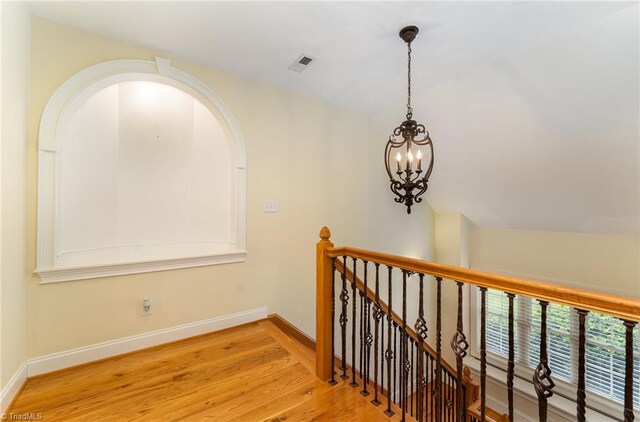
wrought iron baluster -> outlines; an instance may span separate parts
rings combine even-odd
[[[430,366],[429,365],[430,357],[427,353],[423,351],[423,358],[424,370],[422,379],[421,406],[423,422],[427,420],[427,414],[429,410],[429,404],[432,400],[430,398],[430,391],[428,388],[430,374],[429,370]],[[430,417],[433,418],[433,415]]]
[[[586,401],[585,403],[586,395],[586,379],[585,381],[586,373],[585,357],[586,337],[586,318],[589,311],[577,309],[579,321],[578,359],[578,377],[577,400],[577,415],[578,422],[586,422]]]
[[[342,280],[342,287],[340,297],[342,307],[341,308],[341,313],[339,319],[340,324],[341,328],[341,337],[342,359],[341,365],[342,372],[341,379],[345,380],[348,378],[346,371],[346,326],[348,322],[347,309],[349,297],[348,292],[346,285],[346,276],[347,268],[346,261],[347,257],[343,255],[343,270],[341,278]]]
[[[407,412],[407,377],[409,369],[407,335],[406,325],[407,309],[407,296],[406,298],[407,290],[407,280],[408,272],[403,270],[402,289],[402,330],[400,334],[401,359],[400,370],[400,400],[402,411],[402,422],[406,420],[405,416]]]
[[[417,418],[418,422],[422,422],[423,397],[423,393],[422,391],[424,387],[423,383],[424,371],[424,357],[420,349],[419,344],[422,342],[420,341],[416,343],[416,364],[417,366],[416,371],[415,388],[414,392],[415,398],[415,415]]]
[[[337,382],[335,379],[335,319],[335,275],[336,269],[335,262],[335,258],[331,258],[332,272],[331,297],[331,378],[329,382],[332,386],[337,384]]]
[[[452,413],[453,405],[452,407],[453,397],[452,384],[450,374],[447,373],[445,377],[446,381],[446,384],[447,398],[445,401],[445,405],[447,413],[447,417],[448,421],[452,421]]]
[[[397,405],[398,401],[397,398],[398,393],[396,388],[397,386],[397,367],[398,363],[397,356],[397,338],[398,326],[394,321],[393,326],[393,351],[394,349],[393,356],[393,400]]]
[[[359,319],[359,364],[360,378],[364,381],[364,373],[365,371],[363,363],[364,349],[364,302],[365,296],[362,291],[358,288],[360,298]],[[356,280],[355,277],[355,272],[354,275],[354,280]],[[355,268],[355,261],[354,263],[354,270]]]
[[[414,359],[415,349],[413,340],[410,337],[409,341],[411,348],[410,354],[411,360],[410,365],[411,371],[410,375],[411,387],[409,391],[410,409],[410,415],[414,417],[414,402],[416,394],[414,388],[414,363],[415,363]]]
[[[436,422],[442,422],[442,369],[441,360],[442,362],[441,337],[442,324],[441,317],[441,310],[442,278],[436,276],[437,296],[437,304],[436,339],[436,391],[435,404]]]
[[[378,358],[379,340],[378,335],[382,313],[379,300],[379,264],[375,262],[375,299],[373,315],[374,321],[374,354],[373,352],[374,360],[374,396],[372,403],[377,407],[380,403],[378,396],[378,373],[379,369],[378,367],[379,363]],[[382,381],[381,385],[383,385]]]
[[[363,360],[364,362],[364,379],[363,383],[364,387],[361,393],[364,396],[368,396],[369,392],[367,389],[369,380],[370,370],[370,352],[373,339],[371,332],[370,310],[371,304],[368,295],[368,262],[363,260],[364,270],[364,301],[365,305],[364,314],[364,323],[365,355]]]
[[[357,306],[357,287],[356,283],[357,279],[357,262],[356,258],[352,258],[353,262],[353,274],[352,293],[353,297],[352,310],[352,330],[351,347],[352,379],[350,386],[354,388],[358,386],[356,379],[356,338]]]
[[[415,400],[415,415],[419,416],[419,412],[425,408],[422,402],[424,396],[423,391],[424,387],[425,367],[425,362],[423,352],[419,350],[417,341],[415,345],[416,355],[416,375],[415,384],[416,382],[414,393],[416,395]]]
[[[450,419],[453,421],[457,421],[456,416],[457,418],[458,413],[454,404],[456,400],[456,396],[457,392],[456,385],[457,385],[454,380],[455,378],[451,373],[448,377],[449,381],[450,399],[448,405],[450,412]],[[460,422],[464,421],[460,418]]]
[[[447,404],[449,395],[448,394],[449,390],[448,389],[447,376],[446,374],[442,374],[443,385],[442,386],[442,400],[441,407],[442,405],[443,420],[447,421],[449,420],[449,416],[448,411],[446,405]]]
[[[509,307],[508,314],[508,335],[509,349],[508,354],[507,377],[508,410],[509,422],[514,422],[514,398],[513,394],[515,365],[515,341],[514,334],[515,330],[514,323],[514,303],[515,295],[513,294],[507,293]]]
[[[480,361],[481,373],[481,383],[480,387],[481,391],[481,421],[484,422],[486,419],[486,295],[487,289],[483,287],[480,288],[481,302],[481,328],[480,351],[480,355],[481,363]],[[462,389],[462,383],[460,379],[458,379],[459,388]],[[464,401],[463,399],[459,407],[464,408]]]
[[[422,381],[424,366],[424,359],[423,355],[424,351],[424,346],[423,342],[426,340],[428,331],[424,317],[424,274],[419,274],[419,292],[418,315],[415,325],[415,330],[418,337],[418,343],[417,347],[418,353],[418,368],[419,380],[416,384],[418,391],[418,403],[416,411],[419,416],[419,422],[422,422],[422,415],[423,411],[422,406],[422,396],[424,387]]]
[[[393,326],[392,311],[392,267],[388,266],[388,299],[387,330],[388,337],[387,342],[386,360],[387,362],[387,408],[384,413],[391,417],[394,413],[391,408],[392,392],[391,388],[392,386],[392,362],[394,355],[391,344],[392,340],[392,330]]]
[[[541,325],[540,348],[540,361],[535,370],[533,381],[538,398],[539,412],[539,422],[547,422],[547,401],[553,394],[552,390],[555,386],[554,382],[551,378],[551,371],[548,365],[547,340],[547,308],[549,303],[545,301],[539,301],[541,308]]]
[[[450,417],[447,404],[448,404],[449,398],[449,389],[448,376],[447,374],[443,374],[443,411],[444,415],[443,416],[446,421],[450,421]]]
[[[435,409],[434,405],[435,399],[434,392],[436,391],[435,382],[435,365],[433,360],[430,355],[427,359],[427,373],[429,376],[428,383],[429,381],[429,389],[426,393],[427,397],[427,403],[430,415],[432,420],[435,415]],[[429,368],[429,363],[430,365],[430,371]]]
[[[369,381],[369,364],[367,361],[367,356],[370,344],[369,343],[369,338],[370,334],[368,305],[369,301],[367,294],[369,292],[367,267],[368,261],[361,261],[364,269],[364,290],[360,295],[360,358],[360,377],[363,379],[362,384],[362,391],[359,393],[364,396],[368,396],[367,385]]]
[[[456,398],[456,413],[460,421],[463,421],[464,416],[463,395],[462,381],[463,377],[463,360],[466,356],[469,345],[463,332],[463,288],[464,284],[461,282],[456,282],[458,288],[457,331],[451,341],[451,346],[456,355],[457,377],[456,389],[457,393]]]
[[[449,412],[449,420],[455,420],[455,414],[453,411],[453,402],[455,395],[455,394],[453,390],[453,384],[451,381],[451,375],[447,373],[446,379],[447,377],[447,384],[448,388],[447,389],[449,392],[449,399],[446,404],[447,408],[447,412]]]
[[[383,392],[385,384],[386,355],[385,338],[385,317],[382,317],[380,320],[381,335],[380,360],[381,369],[380,367],[380,377],[381,381],[380,384],[380,388],[381,394],[385,394]]]
[[[633,385],[634,367],[633,344],[633,331],[637,323],[633,321],[624,321],[626,335],[625,342],[625,382],[624,405],[624,422],[630,422],[635,420],[633,405]]]

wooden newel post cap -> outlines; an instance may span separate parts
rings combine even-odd
[[[472,379],[472,376],[470,368],[467,366],[466,365],[463,369],[463,373],[466,378],[471,379]]]
[[[331,233],[328,227],[324,226],[320,231],[320,233],[319,235],[322,240],[329,240],[331,236]]]

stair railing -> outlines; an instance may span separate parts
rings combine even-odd
[[[547,308],[550,302],[574,308],[579,320],[578,381],[576,396],[576,421],[586,422],[585,318],[590,311],[619,318],[625,329],[625,364],[623,421],[634,421],[633,398],[634,357],[633,350],[633,331],[640,319],[640,300],[581,289],[569,288],[550,283],[500,275],[349,247],[334,247],[330,240],[330,230],[324,226],[317,245],[316,374],[321,379],[337,385],[337,376],[355,388],[362,384],[362,396],[373,394],[372,405],[384,405],[389,416],[399,413],[400,420],[435,421],[514,421],[514,301],[519,295],[537,300],[541,313],[539,363],[531,375],[538,400],[539,422],[547,422],[548,400],[553,394],[554,382],[549,368],[547,336]],[[498,415],[487,407],[486,390],[487,369],[486,318],[487,288],[502,291],[508,299],[509,307],[507,380],[508,414]],[[469,370],[463,364],[469,348],[463,325],[463,288],[465,284],[478,286],[480,294],[480,385],[471,379]],[[450,343],[456,358],[455,369],[442,360],[442,282],[454,282],[457,287],[456,331]],[[435,281],[436,305],[435,351],[426,342],[428,331],[424,314],[423,287],[432,277]],[[407,322],[407,281],[415,274],[419,280],[418,319],[413,323]],[[392,309],[395,283],[401,283],[401,316]],[[383,289],[388,297],[380,297]]]

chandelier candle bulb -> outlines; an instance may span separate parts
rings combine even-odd
[[[397,164],[397,172],[400,173],[401,173],[401,155],[399,151],[396,156]]]
[[[418,151],[416,156],[418,160],[417,170],[420,171],[421,171],[422,154],[420,149]]]

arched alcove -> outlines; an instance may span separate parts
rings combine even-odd
[[[72,77],[57,90],[46,105],[41,122],[39,139],[38,236],[38,272],[42,282],[55,282],[242,261],[245,256],[245,158],[242,137],[231,115],[220,99],[205,85],[191,76],[170,66],[169,61],[158,58],[156,62],[136,60],[118,60],[93,66]]]

